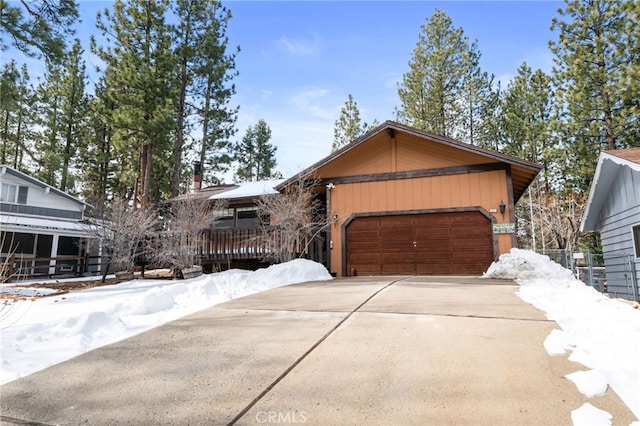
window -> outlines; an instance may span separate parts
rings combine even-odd
[[[257,218],[257,208],[255,207],[241,207],[236,209],[237,213],[237,218],[240,219],[248,219]]]
[[[27,204],[27,199],[28,187],[26,186],[19,186],[18,189],[18,194],[17,203],[20,204]]]
[[[634,244],[635,256],[636,258],[640,259],[640,224],[632,227],[633,240]]]
[[[0,201],[4,202],[15,203],[16,199],[17,190],[17,186],[5,183],[2,183],[0,190]]]
[[[0,202],[14,203],[23,204],[27,203],[28,186],[20,186],[6,183],[2,183],[0,187]]]
[[[224,209],[220,210],[214,210],[212,213],[213,218],[214,222],[217,221],[229,221],[229,220],[233,221],[234,217],[234,213],[233,209]]]

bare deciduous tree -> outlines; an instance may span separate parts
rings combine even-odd
[[[519,234],[520,244],[535,250],[556,249],[577,249],[578,243],[580,222],[586,205],[586,200],[583,195],[573,193],[559,194],[547,191],[541,186],[537,185],[532,187],[527,196],[523,198],[518,207],[520,227]]]
[[[261,220],[261,229],[260,244],[265,252],[265,260],[277,262],[285,262],[304,255],[309,245],[329,223],[322,201],[317,198],[313,188],[318,186],[318,181],[309,180],[307,176],[300,176],[297,180],[286,188],[282,193],[263,196],[258,200],[258,215]]]
[[[112,201],[104,210],[102,219],[98,221],[93,221],[88,225],[90,233],[100,240],[102,246],[106,249],[109,259],[109,263],[114,266],[116,272],[121,271],[132,271],[136,258],[147,255],[147,247],[144,242],[155,230],[157,223],[157,214],[154,209],[149,208],[142,210],[131,205],[127,200],[119,198]]]
[[[165,224],[165,231],[161,233],[157,240],[155,257],[158,262],[171,265],[175,273],[180,270],[194,266],[199,265],[201,261],[202,237],[203,231],[209,228],[213,220],[211,212],[226,208],[227,204],[225,200],[218,200],[213,203],[206,199],[191,197],[185,197],[171,201],[168,211]]]

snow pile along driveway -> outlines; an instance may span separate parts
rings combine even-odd
[[[561,329],[552,331],[543,344],[550,355],[556,355],[571,351],[570,360],[578,362],[592,370],[571,373],[565,377],[575,383],[579,391],[589,398],[604,394],[610,385],[636,417],[640,419],[640,311],[621,301],[612,299],[576,279],[571,272],[544,256],[528,250],[512,249],[510,253],[501,255],[498,261],[493,263],[484,275],[485,278],[515,279],[520,286],[518,294],[523,300],[544,311],[549,319],[557,322]],[[610,415],[587,403],[574,411],[572,417],[574,424],[590,424],[597,419],[601,420],[596,424],[609,424]]]
[[[66,360],[96,348],[121,340],[184,316],[232,299],[272,288],[305,281],[328,280],[332,278],[323,265],[308,260],[298,259],[257,271],[233,270],[201,276],[193,279],[176,281],[154,279],[134,280],[116,285],[99,287],[33,300],[21,300],[0,306],[0,328],[1,338],[0,361],[0,385]]]

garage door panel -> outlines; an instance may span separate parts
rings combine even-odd
[[[487,260],[491,260],[491,258],[487,256],[485,251],[479,250],[466,250],[464,251],[457,251],[452,253],[451,259],[454,261],[478,261],[482,262]]]
[[[391,264],[384,264],[380,267],[382,268],[380,274],[387,275],[411,275],[415,274],[414,270],[415,270],[413,262],[409,264],[403,264],[399,265]]]
[[[449,227],[451,222],[451,216],[446,213],[431,213],[433,214],[420,215],[416,215],[414,219],[417,228],[428,227]]]
[[[384,231],[380,233],[381,241],[413,241],[413,234],[411,230],[398,229],[397,232],[389,231]]]
[[[452,234],[451,229],[447,228],[441,228],[435,227],[437,228],[423,229],[416,229],[415,235],[417,240],[443,239],[450,239]]]
[[[478,274],[478,265],[470,263],[454,263],[452,266],[452,274],[465,275]]]
[[[449,253],[432,253],[428,255],[425,253],[419,254],[416,257],[416,264],[441,263],[451,263],[452,259]]]
[[[440,246],[431,246],[429,247],[418,247],[415,252],[418,257],[422,256],[426,257],[443,258],[450,258],[452,251],[448,248]]]
[[[451,252],[456,252],[474,250],[479,250],[485,252],[487,251],[487,245],[486,241],[478,240],[468,240],[464,241],[451,241]],[[492,257],[490,252],[488,256]]]
[[[412,244],[407,244],[407,242],[392,242],[388,241],[382,243],[381,250],[382,253],[399,253],[405,257],[413,258],[413,248]]]
[[[370,263],[379,262],[381,258],[381,252],[371,252],[365,251],[359,252],[355,251],[350,255],[350,259],[361,262],[368,262]]]
[[[451,239],[433,239],[429,240],[423,239],[416,239],[416,250],[420,251],[421,250],[427,250],[431,251],[436,250],[440,250],[447,251],[451,249]]]
[[[357,240],[367,239],[368,240],[376,240],[376,242],[379,238],[379,232],[375,229],[364,229],[360,230],[355,230],[350,233],[351,236]]]
[[[455,228],[451,230],[451,234],[452,238],[457,239],[485,238],[491,234],[491,232],[487,232],[486,226],[484,229],[476,227],[472,227],[464,226],[466,227]]]
[[[369,230],[372,228],[378,228],[379,226],[380,219],[376,217],[367,218],[369,217],[358,218],[358,219],[354,221],[349,225],[350,231],[365,230]]]
[[[358,266],[358,268],[353,270],[354,275],[378,275],[383,274],[382,265],[380,264],[362,264]]]
[[[453,273],[453,269],[451,263],[429,263],[425,264],[418,264],[416,273],[420,275],[449,275]]]
[[[347,267],[349,271],[353,268],[359,274],[476,274],[484,272],[493,259],[493,239],[491,221],[479,212],[455,212],[407,215],[394,215],[377,217],[355,218],[346,230]],[[368,255],[357,255],[356,252],[369,251]]]

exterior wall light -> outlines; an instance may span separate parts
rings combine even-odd
[[[503,217],[504,219],[505,209],[506,211],[506,206],[503,200],[502,199],[499,205],[499,210]]]

